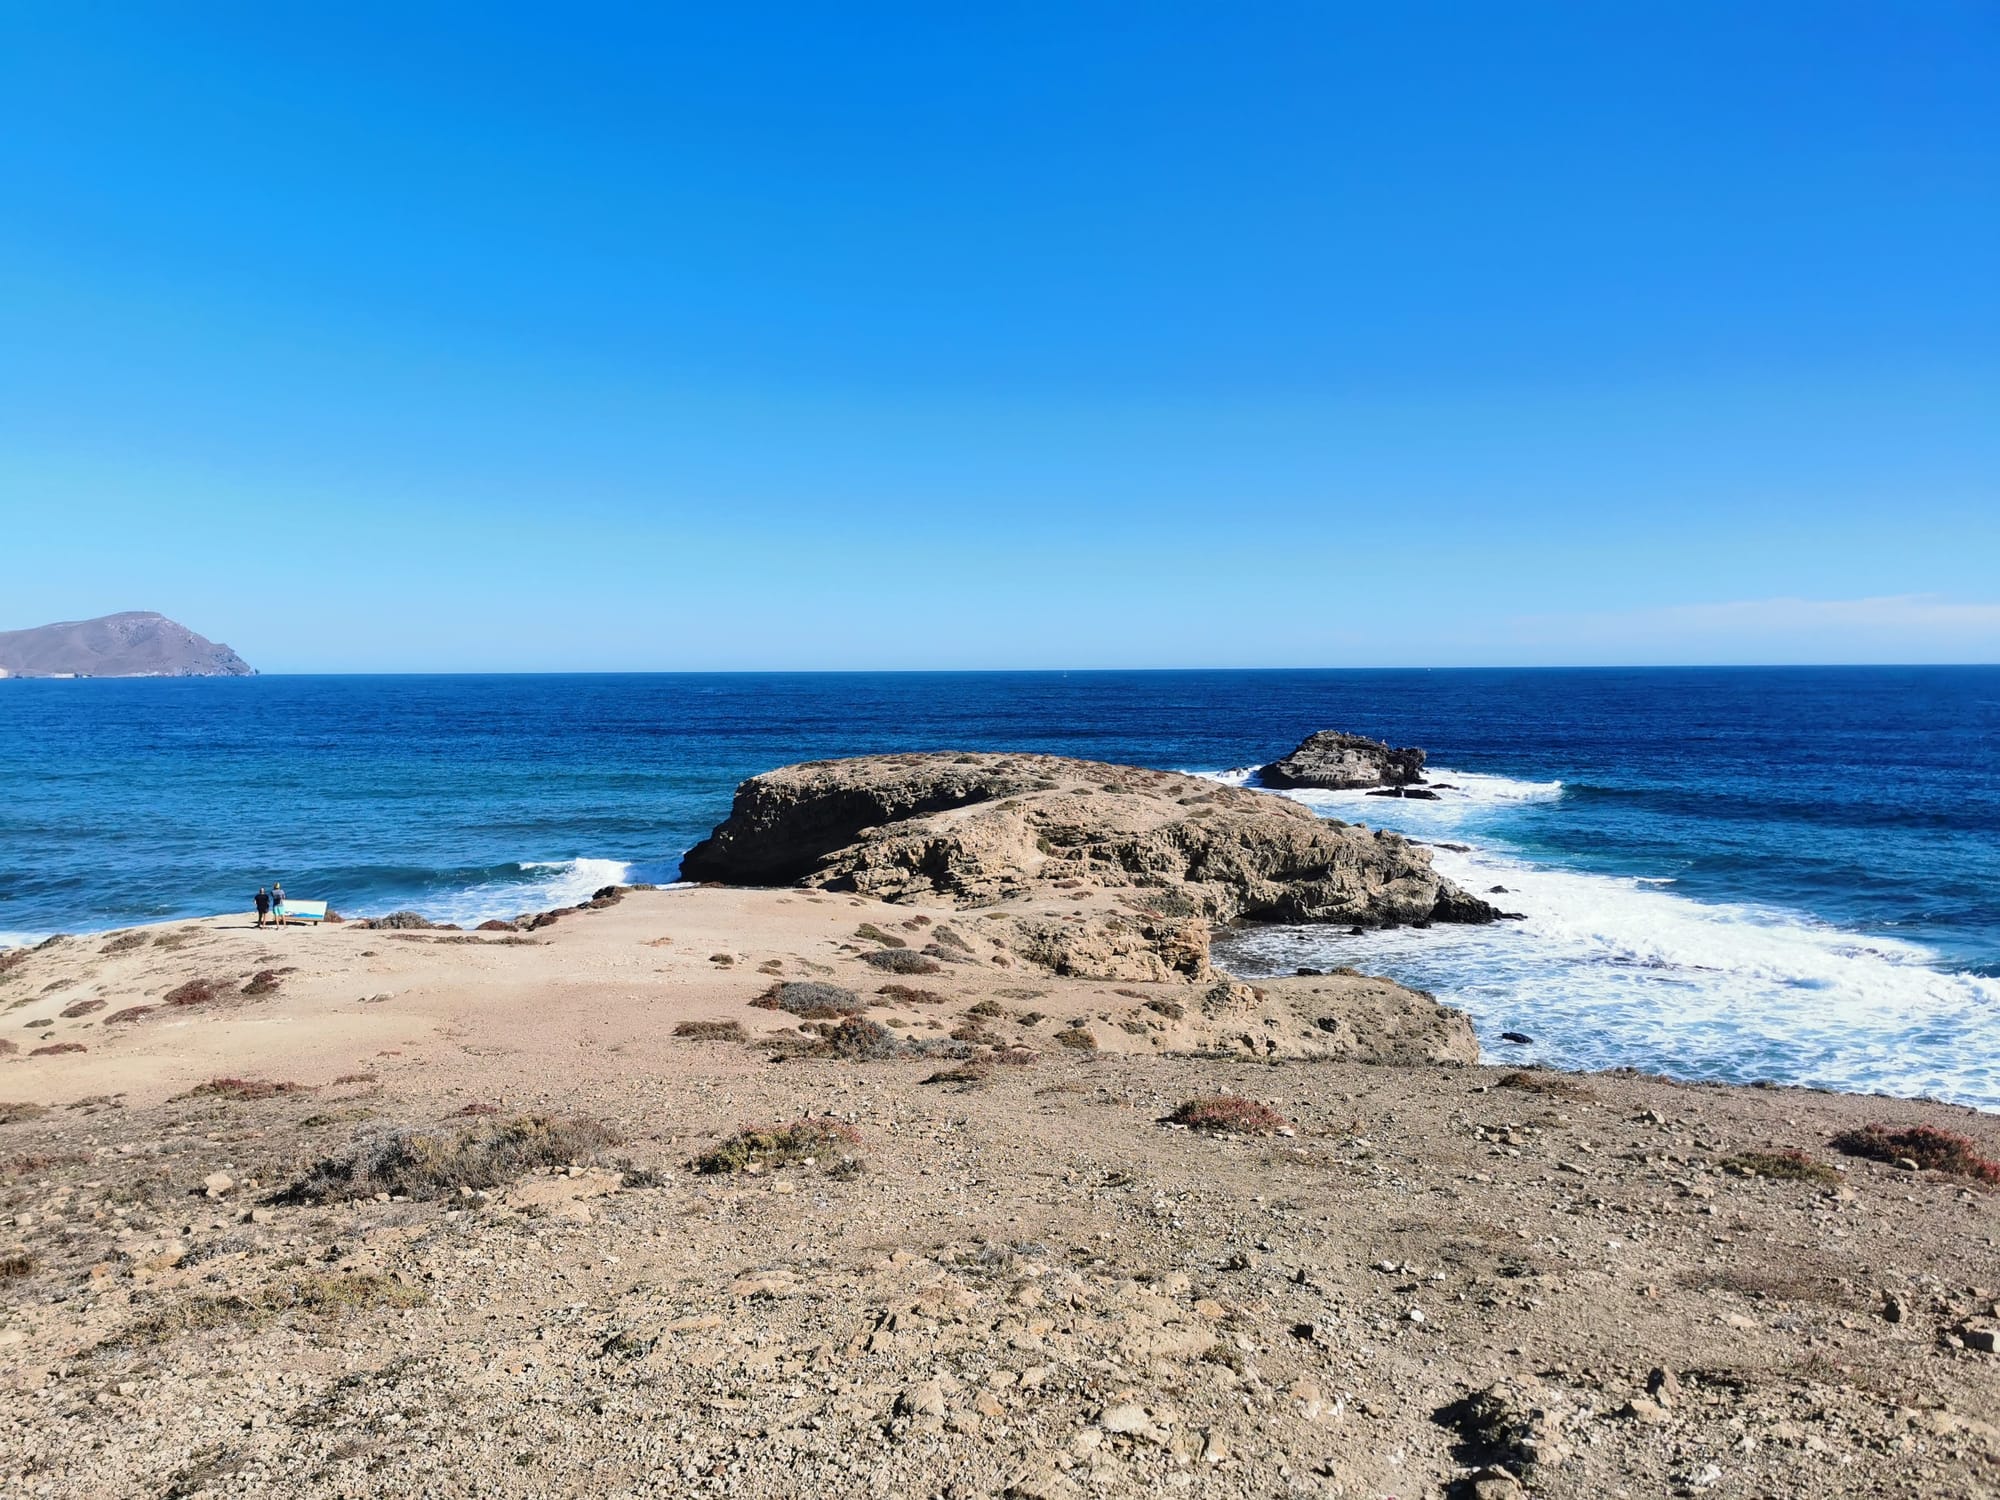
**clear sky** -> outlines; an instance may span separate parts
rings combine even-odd
[[[14,4],[0,26],[0,628],[156,607],[274,671],[2000,660],[2000,9],[1987,0],[1630,3],[797,5]]]

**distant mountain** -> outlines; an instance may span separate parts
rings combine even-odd
[[[78,622],[64,622],[0,634],[0,676],[30,677],[237,676],[254,675],[254,669],[226,645],[216,643],[157,613],[136,610]]]

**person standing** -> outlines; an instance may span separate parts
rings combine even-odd
[[[272,902],[268,889],[260,887],[255,896],[254,901],[257,913],[257,927],[262,929],[266,924],[266,920],[271,910]]]
[[[274,881],[271,888],[272,909],[275,925],[282,926],[285,920],[284,907],[284,892],[281,882]]]

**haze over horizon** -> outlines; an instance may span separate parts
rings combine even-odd
[[[902,5],[687,13],[356,4],[333,16],[19,6],[0,19],[0,296],[0,513],[12,568],[1,630],[155,608],[269,671],[1515,665],[2000,661],[2000,13],[1989,7],[1698,3],[1644,13],[1547,4],[1512,7],[1017,7],[981,17]]]

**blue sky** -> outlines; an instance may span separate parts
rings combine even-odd
[[[0,24],[0,627],[157,607],[276,671],[2000,660],[2000,11],[1986,3],[1457,5],[519,6],[481,5],[8,5]]]

